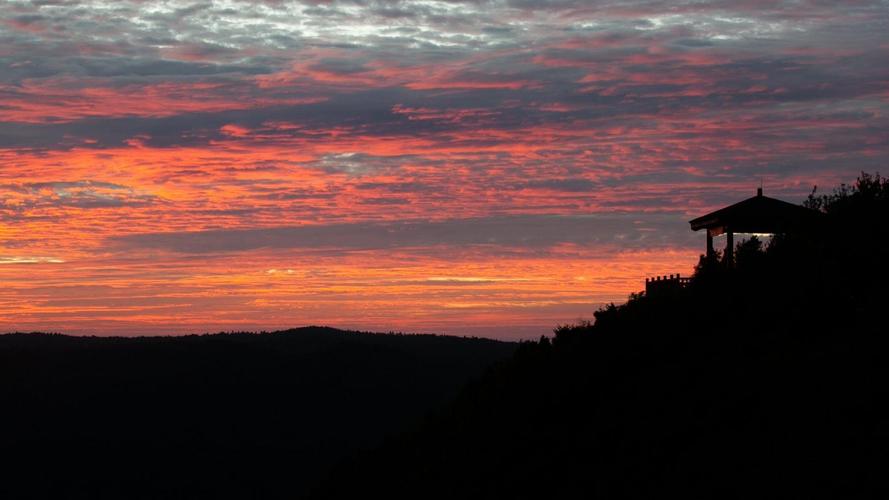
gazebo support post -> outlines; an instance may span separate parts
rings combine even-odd
[[[730,230],[726,232],[726,247],[724,257],[725,262],[728,267],[733,267],[733,253],[734,249],[733,232]]]
[[[706,258],[711,261],[714,256],[713,237],[709,229],[706,229]]]

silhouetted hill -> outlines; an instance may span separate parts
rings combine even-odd
[[[461,393],[456,402],[418,431],[388,441],[384,447],[340,466],[320,497],[337,498],[382,494],[393,499],[511,498],[843,498],[886,498],[889,466],[889,333],[887,326],[889,258],[889,181],[864,174],[855,186],[843,187],[828,196],[810,198],[807,205],[823,212],[813,227],[796,234],[777,236],[764,252],[755,241],[737,246],[735,267],[703,259],[689,287],[658,296],[633,295],[627,303],[598,310],[595,323],[559,327],[553,341],[524,343],[514,356]]]
[[[492,363],[513,353],[516,344],[454,337],[368,334],[313,327],[265,334],[238,333],[179,337],[107,338],[35,334],[0,335],[0,448],[4,454],[0,498],[103,498],[126,499],[153,498],[297,498],[323,475],[336,460],[379,444],[386,435],[417,425],[426,413],[452,399],[460,387]]]

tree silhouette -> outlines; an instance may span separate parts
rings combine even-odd
[[[747,268],[760,266],[764,257],[763,246],[762,241],[755,235],[737,244],[734,252],[735,258],[735,265],[739,268]]]

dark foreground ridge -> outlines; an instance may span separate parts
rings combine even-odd
[[[321,498],[354,498],[381,495],[389,499],[718,498],[886,498],[889,473],[889,334],[887,326],[889,258],[889,181],[864,174],[853,187],[842,187],[829,196],[811,196],[806,205],[823,213],[815,225],[795,234],[777,236],[764,251],[757,240],[737,245],[732,267],[718,255],[702,261],[688,286],[653,296],[633,295],[626,304],[597,311],[595,323],[558,327],[555,339],[523,344],[511,359],[465,390],[448,410],[422,428],[339,468]]]
[[[417,426],[424,415],[452,399],[463,384],[515,350],[515,344],[446,336],[372,334],[311,327],[265,334],[236,333],[180,337],[107,338],[35,334],[0,335],[0,445],[4,460],[0,475],[0,498],[105,499],[196,499],[300,498],[318,482],[336,461],[380,444],[387,435]]]

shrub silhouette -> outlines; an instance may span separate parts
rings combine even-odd
[[[762,242],[758,237],[754,235],[748,239],[737,244],[734,252],[735,258],[735,264],[739,269],[756,268],[762,266],[762,261],[765,255]]]

